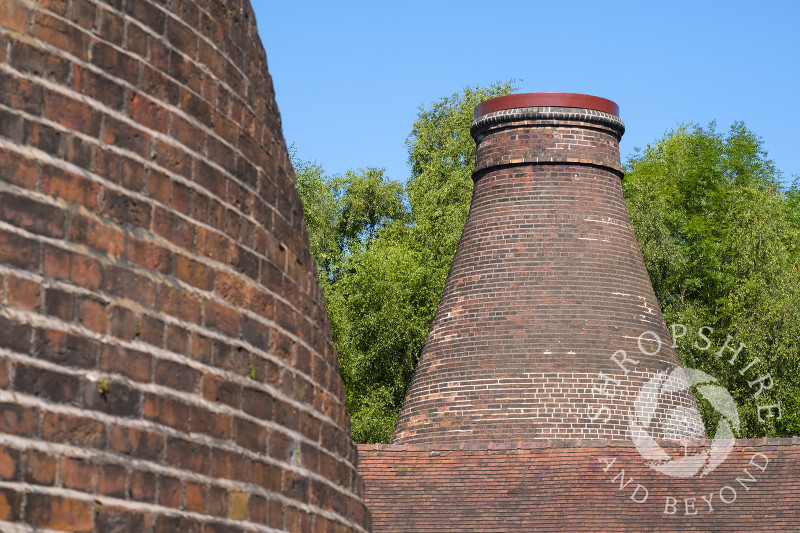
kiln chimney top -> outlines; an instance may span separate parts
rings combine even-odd
[[[475,107],[475,118],[494,112],[510,109],[537,107],[557,107],[589,109],[604,112],[619,117],[619,106],[613,101],[600,97],[590,95],[574,93],[544,92],[524,93],[502,96],[483,101]]]

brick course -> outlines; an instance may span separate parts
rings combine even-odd
[[[355,468],[356,450],[348,438],[349,422],[327,323],[266,62],[249,2],[238,0],[68,0],[60,2],[5,0],[0,4],[0,460],[0,530],[31,531],[36,527],[59,531],[368,531],[370,521]]]

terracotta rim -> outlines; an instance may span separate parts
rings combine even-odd
[[[493,98],[482,102],[475,107],[475,118],[494,112],[509,109],[533,107],[560,107],[589,109],[604,112],[619,117],[619,106],[613,101],[596,96],[574,93],[540,92],[542,93],[525,93],[515,94]]]

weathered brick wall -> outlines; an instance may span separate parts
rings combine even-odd
[[[238,532],[243,531],[365,531],[370,525],[355,467],[356,451],[348,437],[349,422],[324,310],[266,63],[250,5],[243,0],[0,0],[0,403],[0,531]]]
[[[621,171],[618,143],[625,127],[616,115],[592,109],[540,106],[496,110],[479,116],[471,128],[476,141],[475,183],[471,207],[431,330],[393,435],[392,443],[439,443],[451,441],[510,441],[546,438],[625,439],[628,431],[628,414],[643,385],[658,373],[678,363],[628,217],[621,190]],[[680,391],[663,398],[657,410],[654,436],[674,436],[678,428],[668,412],[695,405],[690,392]],[[638,339],[645,331],[655,331],[664,343],[658,352],[648,356],[639,350]],[[610,358],[620,349],[639,364],[625,363],[626,372]],[[646,352],[657,351],[648,334],[643,343]],[[599,378],[600,373],[620,383]]]

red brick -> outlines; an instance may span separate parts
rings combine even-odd
[[[134,152],[144,158],[149,158],[151,149],[152,138],[150,134],[143,130],[120,120],[110,117],[106,117],[104,121],[102,137],[103,142],[113,145],[116,147]]]
[[[124,307],[114,306],[109,306],[109,334],[117,339],[129,341],[138,337],[141,331],[141,326],[140,319],[135,312]]]
[[[281,468],[275,465],[261,462],[253,462],[251,476],[251,482],[271,492],[280,493],[283,475]]]
[[[18,0],[9,0],[3,2],[0,6],[0,18],[4,27],[20,33],[25,33],[30,19],[30,11],[23,3]]]
[[[162,506],[174,508],[178,508],[181,504],[181,481],[176,478],[163,475],[158,475],[158,503]]]
[[[82,458],[62,457],[61,462],[61,478],[63,487],[88,492],[94,491],[95,483],[96,479],[94,466],[90,460]]]
[[[87,169],[91,167],[91,160],[93,149],[93,144],[74,135],[71,134],[66,136],[64,143],[64,158],[66,161]]]
[[[26,130],[24,118],[20,115],[4,110],[0,110],[0,136],[5,137],[17,144],[22,144],[25,142]]]
[[[147,194],[163,204],[167,204],[170,203],[170,194],[171,180],[167,175],[153,168],[148,168],[146,172],[147,176]]]
[[[229,414],[210,411],[201,405],[192,405],[191,422],[191,432],[202,433],[214,438],[229,440],[231,437],[231,430],[233,417]]]
[[[179,288],[165,284],[159,285],[159,304],[161,312],[168,314],[179,319],[194,323],[199,323],[201,317],[202,303],[197,297]]]
[[[66,84],[69,80],[69,75],[72,69],[69,61],[26,43],[19,41],[12,41],[12,50],[13,66],[19,70],[50,79],[61,84]]]
[[[187,392],[193,392],[198,388],[198,384],[202,373],[198,370],[176,362],[166,360],[162,360],[158,362],[155,374],[157,383],[175,390]]]
[[[230,304],[239,307],[245,307],[248,292],[253,286],[249,284],[245,278],[238,274],[234,274],[224,271],[219,271],[215,278],[214,291],[217,295]]]
[[[154,98],[175,106],[179,105],[180,90],[180,86],[170,78],[159,71],[146,65],[143,65],[141,81],[141,88],[149,95]],[[169,120],[174,119],[174,115],[171,115]]]
[[[59,330],[51,329],[38,329],[35,351],[36,357],[61,365],[84,369],[95,368],[100,349],[98,342],[93,339]]]
[[[73,415],[45,412],[42,421],[42,436],[44,440],[59,443],[71,444],[87,448],[104,449],[106,441],[104,423],[95,420]]]
[[[155,473],[136,470],[132,470],[130,474],[130,485],[131,489],[130,494],[132,500],[149,503],[154,503],[155,499],[156,480]]]
[[[177,325],[167,324],[166,339],[166,349],[174,353],[185,355],[190,355],[189,352],[190,334],[188,330]]]
[[[122,498],[126,498],[127,469],[122,465],[100,462],[97,467],[98,474],[97,483],[97,493],[111,497]]]
[[[26,189],[35,189],[38,178],[38,171],[36,167],[36,163],[25,157],[9,151],[4,148],[0,148],[0,178],[14,185],[17,185]]]
[[[172,185],[171,205],[174,210],[183,214],[189,215],[191,213],[192,199],[194,192],[190,187],[176,180]]]
[[[3,72],[0,75],[0,101],[12,108],[26,111],[35,115],[42,114],[43,98],[44,100],[42,87],[28,80],[18,78],[9,73]]]
[[[139,68],[140,62],[137,58],[121,51],[101,41],[94,41],[92,44],[92,63],[115,77],[125,80],[134,85],[138,83]]]
[[[18,479],[21,463],[20,458],[21,454],[19,450],[5,445],[0,445],[0,479],[14,481]]]
[[[127,240],[127,260],[153,271],[163,274],[172,274],[174,259],[172,252],[162,246],[146,240],[139,239],[133,236],[129,236]]]
[[[120,266],[109,265],[105,271],[103,288],[108,293],[118,297],[129,298],[147,307],[153,308],[155,304],[155,296],[156,288],[155,284],[149,277]]]
[[[121,223],[128,224],[137,228],[149,228],[151,215],[151,205],[141,200],[120,192],[110,190],[106,190],[104,195],[103,206],[103,213],[112,219]]]
[[[114,346],[104,346],[100,358],[100,368],[107,372],[115,372],[120,373],[135,381],[144,382],[149,382],[151,379],[151,374],[152,356],[145,352]]]
[[[200,151],[204,143],[206,134],[198,127],[194,125],[177,114],[172,114],[170,118],[171,125],[170,132],[173,137],[188,148],[195,151]]]
[[[235,309],[216,302],[211,300],[205,300],[204,306],[205,323],[207,327],[218,330],[234,337],[238,337],[239,333],[239,312]]]
[[[197,253],[210,259],[227,262],[230,256],[232,246],[232,242],[226,235],[200,227],[197,234]]]
[[[73,71],[73,86],[76,91],[82,94],[94,99],[111,108],[117,110],[122,110],[124,106],[127,89],[123,86],[105,75],[85,68],[79,65],[75,65]],[[115,121],[110,117],[106,117],[106,120]]]
[[[48,125],[37,122],[30,122],[28,126],[29,133],[28,136],[28,144],[53,155],[59,156],[62,148],[62,140],[66,135],[59,130]]]
[[[38,262],[39,254],[39,246],[37,242],[22,236],[2,230],[0,230],[0,263],[8,264],[20,268],[34,270]]]
[[[8,359],[0,358],[0,388],[8,388],[10,383],[11,363]]]
[[[97,10],[96,6],[87,0],[73,0],[70,19],[85,29],[92,30],[95,25],[96,14]]]
[[[129,158],[122,158],[120,170],[120,185],[129,190],[137,192],[143,192],[145,187],[146,179],[146,172],[144,164]],[[143,214],[147,216],[148,222],[150,217],[149,210],[149,202],[143,201],[136,199],[136,205],[134,207],[137,211],[136,215],[141,219]],[[143,224],[142,227],[146,229],[148,226]],[[140,211],[144,209],[144,214]]]
[[[148,37],[148,33],[137,25],[131,21],[125,20],[126,30],[126,44],[129,52],[140,57],[145,57],[147,53],[148,44],[156,44],[160,42],[160,39]]]
[[[124,5],[124,11],[143,24],[153,30],[157,34],[163,34],[166,17],[163,11],[156,9],[149,5],[132,2]]]
[[[213,355],[213,341],[207,337],[196,332],[192,332],[191,343],[192,349],[190,355],[193,359],[207,364],[211,362]]]
[[[30,366],[19,362],[16,367],[15,384],[15,391],[39,397],[58,403],[80,405],[81,384],[79,378],[73,375],[66,375],[56,371]]]
[[[179,431],[188,432],[189,429],[191,406],[175,399],[166,397],[162,397],[149,393],[145,393],[142,408],[143,415],[148,419],[168,426]]]
[[[44,95],[44,113],[47,118],[57,122],[69,129],[76,130],[92,137],[97,137],[99,134],[101,121],[99,119],[99,114],[91,107],[86,103],[74,99],[57,92],[45,90]]]
[[[81,31],[76,27],[67,23],[60,19],[49,14],[41,12],[37,12],[34,17],[31,34],[36,38],[78,57],[84,60],[88,59],[88,47],[89,39],[87,34]]]
[[[52,485],[55,483],[58,471],[58,462],[57,458],[51,455],[31,449],[25,452],[25,458],[23,478],[26,482],[41,485]]]
[[[211,485],[213,486],[210,486],[207,500],[208,506],[208,514],[212,516],[217,516],[226,517],[228,513],[228,502],[227,491],[223,488]]]
[[[211,290],[214,286],[214,271],[208,266],[184,255],[176,255],[176,267],[175,276],[179,279],[202,290]]]
[[[153,232],[178,246],[190,251],[194,249],[195,232],[196,228],[194,224],[172,212],[155,205],[153,209],[153,217],[152,228]]]
[[[163,460],[166,440],[164,435],[132,427],[118,426],[111,426],[109,434],[109,448],[118,452],[145,460],[159,462]]]
[[[141,93],[130,92],[128,99],[128,107],[130,118],[142,125],[148,128],[164,133],[168,133],[168,113],[157,101],[153,100]],[[159,149],[157,148],[156,154],[159,154]]]
[[[74,214],[72,220],[69,234],[71,240],[77,243],[85,244],[99,251],[106,253],[113,257],[121,257],[124,252],[124,245],[125,237],[123,232],[119,229],[108,225],[98,220],[80,215]]]
[[[21,513],[23,496],[22,493],[12,491],[11,489],[2,489],[0,492],[0,520],[12,522],[18,521]]]
[[[78,321],[90,330],[100,333],[106,333],[108,326],[108,304],[91,298],[82,298],[78,304]]]
[[[41,191],[51,196],[95,210],[98,208],[98,197],[100,190],[99,184],[80,175],[72,173],[50,165],[42,165],[42,180]]]
[[[15,404],[5,403],[0,403],[0,432],[26,437],[31,437],[37,434],[39,425],[40,413],[37,408],[21,406]]]
[[[107,9],[101,9],[100,14],[98,28],[98,33],[104,40],[112,42],[118,46],[122,45],[124,34],[124,23],[122,17]]]
[[[40,284],[38,282],[10,275],[6,277],[6,293],[9,304],[29,310],[34,310],[38,308],[40,304],[41,298]]]
[[[238,408],[240,404],[242,391],[241,386],[227,381],[220,377],[212,374],[205,374],[201,381],[201,386],[203,393],[203,398],[209,401],[223,403]]]
[[[23,196],[7,193],[0,195],[0,219],[28,231],[55,238],[61,238],[64,234],[64,224],[65,216],[63,210],[59,207],[51,204],[45,203]]]
[[[106,505],[99,508],[95,508],[95,531],[99,532],[116,533],[121,533],[129,531],[144,532],[148,532],[152,531],[153,523],[154,519],[152,515],[145,514],[138,510],[133,510],[120,507],[112,507]]]
[[[180,439],[170,438],[167,443],[167,462],[174,467],[204,475],[208,475],[210,467],[211,450],[206,446],[198,442]]]
[[[266,428],[248,420],[240,418],[236,418],[233,425],[234,431],[233,433],[236,443],[245,448],[257,453],[264,453],[266,449],[266,442],[267,432]]]
[[[249,479],[249,460],[241,454],[216,448],[212,450],[211,467],[211,476],[213,477],[245,482]]]
[[[91,501],[77,500],[55,495],[31,493],[26,496],[26,521],[33,525],[63,531],[68,531],[76,533],[92,533],[92,517],[93,507]]]
[[[205,513],[206,511],[206,498],[207,486],[197,483],[187,481],[185,485],[185,496],[184,507],[188,512]]]

